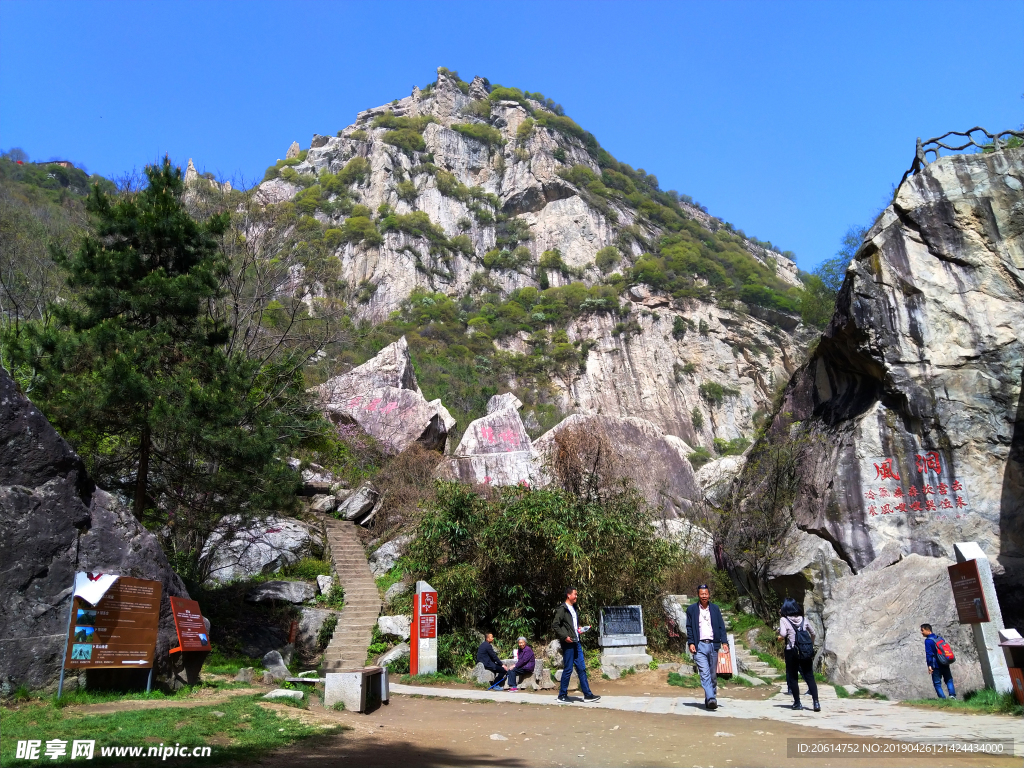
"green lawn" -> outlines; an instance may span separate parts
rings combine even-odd
[[[402,674],[399,679],[400,683],[408,685],[430,685],[450,683],[466,683],[466,680],[458,676],[439,672],[419,675]]]
[[[156,709],[139,709],[109,714],[92,715],[56,706],[53,701],[34,701],[0,710],[0,730],[3,734],[0,750],[0,765],[50,764],[70,761],[73,740],[95,740],[93,765],[125,764],[127,755],[103,754],[104,747],[139,747],[144,758],[150,747],[171,746],[191,747],[210,746],[210,756],[202,758],[203,764],[218,764],[235,761],[248,764],[256,761],[268,752],[298,740],[319,734],[335,732],[340,728],[308,725],[264,709],[258,705],[259,695],[237,697],[229,701],[198,707],[172,707]],[[16,760],[17,742],[37,739],[42,742],[39,760]],[[67,754],[55,760],[47,759],[45,752],[47,740],[67,741]],[[166,765],[189,762],[184,757],[176,759],[166,758]],[[138,698],[154,699],[162,696],[149,693]]]
[[[1024,715],[1024,710],[1011,692],[1000,693],[988,688],[961,694],[962,698],[955,700],[933,698],[901,701],[901,704],[914,706],[948,710],[957,710],[967,712],[995,714],[1005,714],[1019,716]]]

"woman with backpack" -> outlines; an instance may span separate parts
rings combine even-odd
[[[817,686],[813,673],[813,669],[815,630],[803,615],[803,608],[792,598],[786,598],[782,604],[778,640],[785,640],[785,657],[787,681],[790,693],[794,696],[793,710],[803,710],[800,700],[799,680],[798,673],[802,676],[807,685],[813,701],[813,711],[821,712]]]

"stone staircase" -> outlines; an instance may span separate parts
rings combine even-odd
[[[735,650],[737,663],[741,672],[772,682],[784,682],[784,674],[768,664],[760,660],[742,644],[744,640],[740,639]]]
[[[344,606],[338,617],[338,624],[324,655],[324,672],[330,672],[364,667],[373,629],[380,612],[382,605],[374,578],[368,564],[363,546],[358,539],[354,523],[329,518],[325,520],[328,545],[335,574],[344,591]]]

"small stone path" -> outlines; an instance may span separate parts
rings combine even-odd
[[[328,518],[325,522],[328,543],[333,567],[339,583],[344,589],[344,606],[338,617],[338,623],[331,640],[325,651],[324,669],[327,673],[364,667],[373,629],[381,610],[381,602],[375,580],[368,564],[363,546],[357,537],[355,523]]]
[[[711,713],[704,708],[703,697],[604,696],[596,703],[584,703],[582,697],[577,695],[572,703],[561,703],[552,695],[412,686],[393,683],[389,686],[391,694],[558,706],[566,706],[714,718],[762,719],[843,732],[859,738],[878,738],[908,741],[956,740],[964,741],[1019,740],[1023,731],[1020,718],[908,707],[889,701],[862,699],[839,699],[831,686],[820,685],[823,712],[815,713],[809,709],[797,711],[790,709],[792,697],[781,693],[767,700],[740,700],[719,696],[719,709]]]

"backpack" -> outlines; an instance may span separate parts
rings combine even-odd
[[[794,647],[800,660],[809,660],[814,658],[814,646],[812,637],[805,627],[806,619],[802,619],[798,627],[790,618],[789,620],[795,631],[795,640]]]
[[[934,641],[935,645],[935,653],[938,663],[944,665],[949,665],[955,661],[955,655],[949,643],[941,636],[935,635]]]

